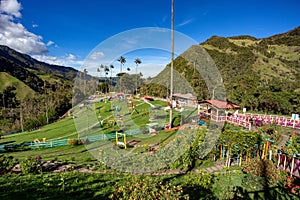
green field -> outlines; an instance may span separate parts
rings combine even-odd
[[[135,109],[134,111],[129,104],[117,100],[109,102],[99,102],[88,105],[82,108],[76,107],[73,110],[72,116],[61,119],[54,123],[41,127],[37,130],[14,134],[6,135],[0,140],[0,144],[21,144],[27,142],[33,143],[35,140],[44,141],[56,141],[56,140],[84,138],[89,136],[102,135],[113,133],[117,131],[124,130],[130,131],[136,129],[147,132],[148,128],[146,124],[150,123],[149,119],[157,117],[158,119],[152,122],[161,123],[162,128],[165,123],[169,121],[167,114],[161,106],[166,106],[166,102],[158,101],[154,101],[153,105],[161,107],[160,109],[155,109],[151,112],[150,105],[136,98],[133,102]],[[35,157],[40,154],[44,160],[71,160],[80,163],[87,163],[86,160],[95,160],[91,154],[86,149],[84,145],[75,146],[71,147],[68,145],[66,146],[51,148],[42,148],[25,151],[21,148],[5,153],[20,159],[24,159],[28,157]],[[158,131],[156,135],[147,134],[142,137],[137,136],[128,136],[126,141],[135,140],[140,143],[134,150],[129,147],[130,151],[138,152],[142,152],[148,149],[148,145],[155,143],[159,143],[162,145],[172,139],[174,132],[166,133],[163,131]],[[116,111],[117,106],[121,107],[121,111]],[[110,141],[113,145],[115,142],[115,138]],[[179,114],[175,111],[174,115],[175,117]]]

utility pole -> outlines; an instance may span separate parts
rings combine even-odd
[[[172,6],[171,13],[172,11],[171,22],[171,52],[172,50],[171,55],[171,74],[170,81],[171,79],[170,88],[170,127],[172,124],[171,125],[172,121],[172,103],[173,87],[173,69],[174,53],[174,0],[172,0]]]

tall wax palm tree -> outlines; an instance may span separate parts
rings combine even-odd
[[[98,68],[100,73],[100,79],[102,75],[102,73],[101,75],[103,68],[104,70],[104,64],[103,66],[101,63],[100,68]]]
[[[121,82],[122,68],[123,65],[125,64],[126,60],[122,55],[118,60],[120,63],[120,77],[119,75],[120,81],[120,93],[121,91],[122,86]]]
[[[126,57],[125,59],[122,55],[118,60],[120,63],[120,73],[122,73],[122,68],[126,62]]]
[[[112,78],[112,72],[114,68],[114,66],[112,64],[109,66],[111,74],[111,80]]]
[[[107,79],[107,75],[109,74],[108,71],[109,73],[109,68],[110,67],[106,66],[104,68],[105,77],[106,85],[107,86],[108,86]],[[108,93],[107,88],[106,86],[106,93],[107,91]]]
[[[98,79],[96,85],[96,89],[98,92],[98,87],[100,80],[99,73],[101,72],[100,68],[97,68],[97,75]]]
[[[138,79],[138,75],[137,70],[138,65],[141,64],[141,60],[138,58],[136,58],[134,62],[136,63],[136,95],[137,93],[137,88],[138,82],[137,84]]]
[[[86,95],[86,87],[87,83],[86,76],[88,73],[88,72],[86,68],[85,67],[83,71],[84,79],[83,77],[84,81],[84,95]]]
[[[112,64],[108,67],[110,67],[110,71],[111,73],[110,78],[110,82],[111,90],[109,91],[112,91],[113,85],[113,81],[112,74],[114,67]]]

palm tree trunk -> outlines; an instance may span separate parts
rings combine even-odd
[[[138,83],[137,84],[138,80],[137,68],[137,64],[136,66],[136,96],[137,94],[137,89],[138,85],[137,87]]]

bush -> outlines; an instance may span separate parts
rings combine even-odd
[[[20,163],[20,167],[23,174],[28,174],[32,173],[34,174],[38,174],[42,173],[42,166],[40,165],[40,161],[38,161],[38,160],[31,157],[28,157],[28,158],[24,160]]]
[[[251,160],[244,164],[243,168],[243,172],[248,174],[250,173],[256,176],[261,177],[265,177],[267,180],[269,185],[272,186],[276,186],[280,179],[280,172],[276,167],[272,161],[268,160],[264,160],[250,159]]]
[[[125,182],[125,185],[121,185],[117,184],[117,187],[115,187],[114,193],[110,195],[111,200],[112,199],[129,199],[133,200],[138,199],[189,199],[188,195],[183,195],[183,190],[181,186],[177,186],[172,184],[173,183],[164,183],[160,181],[157,180],[157,179],[146,176],[147,177],[140,177],[134,176],[129,178],[129,180]]]
[[[11,156],[5,156],[4,154],[0,154],[0,175],[5,174],[11,172],[12,168],[19,162]]]
[[[181,125],[181,118],[182,117],[178,116],[173,119],[171,127],[176,127]]]
[[[211,173],[207,171],[203,170],[202,170],[197,173],[198,174],[190,173],[185,176],[185,181],[186,185],[189,185],[203,188],[208,189],[210,188],[213,181],[213,177]]]

